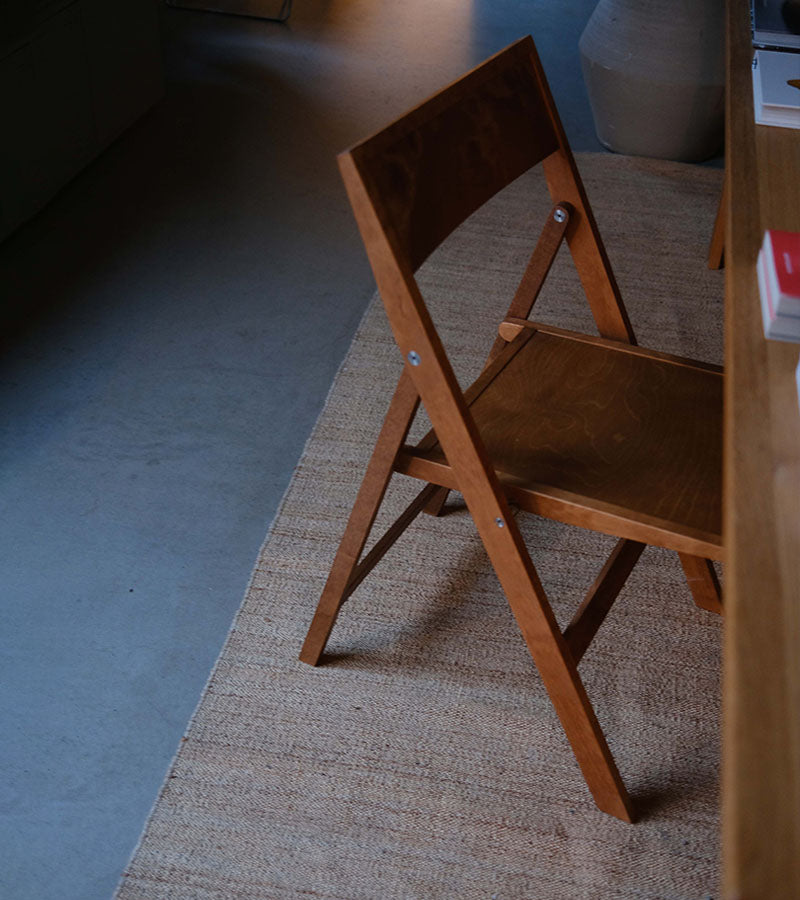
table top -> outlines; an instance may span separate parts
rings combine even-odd
[[[725,251],[726,279],[726,351],[724,537],[726,551],[723,698],[723,894],[730,898],[800,897],[800,415],[794,376],[800,345],[764,340],[754,263],[766,228],[800,231],[800,130],[754,125],[751,80],[752,52],[748,0],[727,0],[728,61],[726,135],[726,182],[728,194]]]

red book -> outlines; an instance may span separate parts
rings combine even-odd
[[[774,298],[767,271],[768,265],[768,255],[763,246],[758,257],[756,269],[757,273],[763,325],[765,337],[776,340],[800,342],[800,317],[775,314]]]
[[[800,317],[800,232],[766,231],[763,244],[765,276],[768,285],[773,315]]]

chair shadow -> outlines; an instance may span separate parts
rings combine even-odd
[[[478,557],[485,553],[481,545],[477,544],[463,548],[451,575],[430,592],[425,610],[417,613],[398,628],[386,629],[382,635],[373,637],[368,646],[350,647],[340,645],[334,650],[322,655],[320,666],[376,670],[386,666],[386,652],[401,643],[407,648],[413,644],[413,651],[403,655],[404,674],[412,674],[423,669],[430,674],[435,671],[443,654],[426,651],[430,647],[442,647],[443,642],[454,640],[452,629],[448,626],[454,616],[463,617],[469,591],[478,578],[481,567]],[[694,773],[689,785],[682,776],[683,759],[697,759],[703,755],[703,748],[686,748],[681,755],[659,760],[649,757],[646,776],[648,783],[637,788],[635,784],[635,772],[621,773],[633,782],[629,787],[636,814],[636,821],[642,823],[660,819],[677,803],[691,803],[694,796],[707,793],[718,780],[716,770],[710,762]],[[469,515],[462,497],[456,494],[450,496],[438,518],[447,518]],[[486,611],[476,604],[469,617],[476,620]],[[513,619],[509,617],[509,642],[519,636],[513,629]],[[525,676],[535,679],[536,668],[533,663]],[[520,653],[525,654],[524,644],[520,637]],[[442,668],[447,667],[446,659],[441,661]],[[503,594],[498,583],[497,594]],[[491,567],[487,559],[484,566]]]

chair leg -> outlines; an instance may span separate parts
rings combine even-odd
[[[723,610],[721,588],[711,560],[682,553],[678,553],[695,605],[710,612],[722,614]]]
[[[348,585],[357,566],[392,474],[395,458],[406,437],[419,403],[419,396],[410,377],[404,368],[377,441],[330,572],[300,654],[300,660],[316,666],[323,652],[339,611],[348,595]]]
[[[724,259],[725,237],[727,210],[727,193],[726,182],[723,182],[723,186],[708,252],[708,267],[711,269],[718,269],[722,268]]]
[[[603,811],[629,823],[635,819],[633,806],[577,670],[577,666],[563,637],[515,521],[502,515],[498,520],[490,516],[488,527],[478,527],[483,541],[529,650],[537,667],[597,806]],[[503,521],[503,527],[491,526]],[[473,513],[476,524],[481,519]]]
[[[620,539],[563,634],[573,659],[577,665],[590,645],[610,609],[623,587],[646,545],[632,540]]]
[[[440,516],[442,512],[450,492],[448,488],[440,487],[433,495],[422,512],[432,516]]]

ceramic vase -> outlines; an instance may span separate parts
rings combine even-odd
[[[724,0],[600,0],[579,41],[582,66],[598,138],[607,148],[621,153],[695,162],[714,156],[722,149],[724,128]]]

